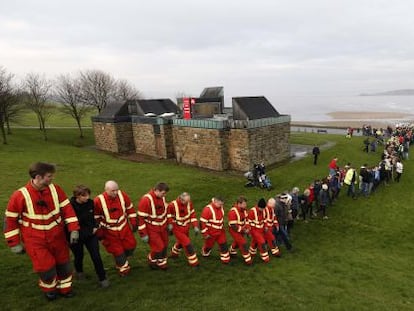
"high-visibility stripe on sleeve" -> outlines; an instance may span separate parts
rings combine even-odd
[[[18,228],[11,231],[7,232],[4,233],[6,239],[8,239],[16,235],[19,235],[20,233],[20,229]]]
[[[67,199],[65,200],[59,204],[61,206],[59,207],[63,207],[69,204],[70,204],[70,203],[69,199]]]
[[[67,218],[63,221],[65,221],[65,224],[67,224],[71,223],[76,222],[78,221],[77,217],[71,217]]]
[[[19,213],[7,211],[6,209],[5,215],[6,217],[17,218],[19,217]]]
[[[149,215],[150,214],[146,213],[138,211],[138,216],[144,217],[148,217]]]
[[[138,230],[142,230],[146,228],[146,224],[144,224],[140,226],[139,225]]]
[[[208,220],[204,218],[200,218],[200,221],[203,222],[208,222]]]
[[[201,233],[203,233],[207,232],[208,228],[205,228],[201,230]]]
[[[133,208],[133,204],[132,203],[127,207],[125,208],[127,209],[129,209]]]
[[[136,218],[137,217],[137,213],[132,213],[128,215],[128,218]]]

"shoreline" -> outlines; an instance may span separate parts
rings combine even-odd
[[[331,120],[311,121],[305,121],[299,120],[291,121],[291,126],[320,127],[335,128],[342,129],[350,127],[356,128],[360,128],[366,125],[370,125],[375,128],[385,128],[388,126],[395,127],[396,124],[401,123],[414,123],[414,114],[408,114],[397,112],[382,112],[374,111],[376,112],[362,111],[335,111],[324,114],[332,119]]]

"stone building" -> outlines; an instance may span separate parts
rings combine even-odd
[[[127,152],[133,152],[163,159],[175,159],[177,162],[220,171],[227,170],[246,171],[250,169],[254,163],[262,161],[268,165],[283,161],[289,157],[290,115],[280,115],[274,107],[263,97],[234,97],[232,101],[232,115],[226,114],[219,114],[209,118],[204,117],[185,120],[176,116],[179,109],[170,99],[156,100],[140,100],[130,101],[123,104],[109,107],[98,116],[92,118],[97,149],[118,153]],[[204,116],[209,110],[207,98],[213,98],[212,105],[222,105],[214,95],[197,101],[203,105],[203,109],[194,109],[194,111],[203,111]],[[217,106],[210,110],[217,111]],[[223,106],[218,108],[221,113]]]

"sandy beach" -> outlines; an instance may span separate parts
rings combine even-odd
[[[325,121],[293,121],[291,125],[308,125],[317,127],[318,126],[337,127],[341,128],[352,127],[357,128],[362,126],[368,124],[374,127],[383,128],[389,126],[393,126],[397,123],[406,122],[410,123],[414,122],[414,114],[409,114],[396,112],[360,111],[336,111],[325,114],[331,118],[331,120]]]

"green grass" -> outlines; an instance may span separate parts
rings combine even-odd
[[[330,217],[328,221],[314,220],[309,223],[296,222],[293,234],[294,252],[288,253],[282,247],[283,257],[264,265],[256,257],[254,267],[244,267],[240,256],[229,266],[221,266],[217,251],[208,259],[201,258],[200,271],[194,271],[187,266],[184,256],[169,262],[170,269],[166,272],[148,270],[145,259],[149,248],[139,240],[137,251],[131,261],[132,273],[128,278],[119,278],[113,266],[113,259],[100,248],[112,286],[106,290],[98,289],[89,256],[85,257],[85,270],[91,279],[73,282],[77,297],[70,300],[61,299],[47,304],[36,285],[37,277],[32,273],[29,257],[13,255],[3,242],[0,246],[0,298],[2,310],[30,310],[34,309],[53,310],[69,309],[82,310],[273,310],[414,310],[414,290],[413,265],[414,251],[413,190],[409,187],[414,183],[413,161],[405,161],[405,173],[400,184],[392,184],[367,199],[349,200],[342,192],[339,202],[327,211]],[[335,147],[322,152],[318,166],[314,167],[310,158],[277,167],[268,173],[276,189],[272,192],[243,187],[244,179],[242,175],[212,172],[178,165],[170,162],[155,162],[139,163],[120,160],[109,154],[98,152],[88,146],[93,144],[92,132],[87,130],[85,140],[79,140],[77,130],[54,129],[49,131],[49,141],[45,143],[39,130],[16,129],[7,146],[0,145],[2,190],[0,194],[0,210],[2,214],[12,192],[27,181],[27,167],[32,162],[40,160],[56,163],[58,168],[56,180],[69,194],[74,184],[85,183],[92,188],[95,195],[100,192],[106,179],[115,179],[135,202],[157,181],[166,181],[172,187],[167,199],[174,199],[181,191],[190,191],[199,217],[202,208],[214,194],[221,193],[227,200],[226,209],[239,194],[246,194],[251,205],[262,196],[266,197],[297,185],[302,189],[313,180],[327,174],[327,166],[333,155],[338,155],[340,164],[351,162],[357,165],[379,161],[379,154],[366,154],[362,152],[362,137],[348,140],[341,136],[309,134],[291,134],[295,143],[314,143],[317,139],[336,142]],[[193,237],[196,248],[200,249],[202,242],[201,237]]]
[[[52,107],[52,114],[49,119],[47,119],[46,123],[46,127],[77,127],[76,120],[69,115],[62,112],[60,107]],[[16,121],[16,122],[11,123],[11,126],[22,127],[38,127],[38,121],[35,113],[30,110],[25,109]],[[88,127],[92,127],[91,116],[97,115],[97,111],[90,111],[82,120],[82,126]]]

